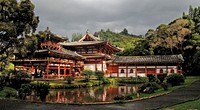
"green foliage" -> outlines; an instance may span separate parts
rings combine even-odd
[[[145,93],[146,93],[150,94],[155,92],[155,90],[159,90],[157,89],[161,88],[161,86],[155,82],[150,82],[146,83],[140,86],[138,92]]]
[[[171,74],[166,77],[167,83],[171,84],[172,86],[176,86],[181,84],[184,83],[185,78],[184,77],[182,74],[177,74],[173,73],[175,74]]]
[[[114,100],[133,100],[134,99],[134,95],[136,94],[121,94],[123,95],[118,95],[114,97]]]
[[[0,91],[0,98],[17,98],[17,90],[14,89],[9,87],[4,87],[3,90]]]
[[[74,33],[73,32],[72,37],[71,41],[73,42],[78,41],[84,36],[82,34],[78,33]]]
[[[160,81],[162,84],[165,79],[167,75],[168,74],[158,74],[157,77]]]
[[[95,32],[94,34],[97,38],[99,35],[100,39],[107,41],[109,41],[112,45],[122,48],[126,49],[133,48],[137,45],[137,41],[143,38],[140,37],[135,35],[128,34],[128,30],[126,29],[124,29],[121,33],[117,33],[113,32],[108,29],[107,31],[102,30],[98,32]]]
[[[32,92],[33,87],[32,86],[31,84],[22,84],[20,89],[18,90],[20,99],[21,99],[25,100],[26,96],[31,94]]]
[[[83,69],[82,74],[84,77],[86,82],[89,82],[91,76],[95,74],[94,73],[92,70],[84,70]]]
[[[32,83],[34,91],[35,90],[37,94],[37,95],[41,96],[45,96],[48,95],[50,86],[48,82],[39,82],[37,81],[36,83]]]
[[[37,16],[35,16],[34,10],[34,6],[31,2],[30,0],[23,0],[19,2],[16,0],[1,0],[1,2],[0,7],[1,5],[0,12],[1,10],[0,19],[1,19],[0,26],[0,31],[1,39],[0,44],[1,42],[0,51],[0,55],[4,55],[5,56],[0,56],[0,61],[10,56],[13,51],[13,47],[19,47],[19,48],[24,44],[21,42],[25,42],[22,39],[26,38],[25,34],[26,35],[35,32],[38,24],[39,22],[39,17]]]
[[[110,84],[112,82],[107,78],[103,78],[102,84]]]
[[[104,72],[100,71],[96,71],[95,74],[96,78],[99,80],[100,80],[104,79]]]
[[[164,82],[163,83],[162,81],[161,86],[166,92],[168,89],[168,84]]]
[[[145,38],[143,39],[138,40],[136,43],[132,43],[132,46],[131,46],[127,48],[122,52],[118,53],[118,55],[125,56],[140,55],[138,56],[145,55],[167,55],[178,54],[182,54],[185,61],[183,61],[185,62],[181,65],[183,70],[184,71],[191,75],[199,75],[198,72],[200,67],[199,66],[197,62],[198,62],[198,50],[200,47],[200,7],[194,8],[193,9],[191,5],[189,8],[189,14],[183,13],[183,18],[179,18],[172,21],[171,23],[167,24],[162,24],[158,26],[155,30],[151,29],[149,29],[145,35]]]
[[[72,84],[72,81],[74,81],[74,77],[71,76],[67,76],[65,79],[65,81],[66,79],[68,84]]]

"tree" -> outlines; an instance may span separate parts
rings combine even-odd
[[[27,36],[24,35],[30,34],[35,32],[39,22],[39,17],[37,16],[35,16],[34,10],[34,6],[31,2],[30,0],[23,0],[20,2],[19,2],[16,0],[1,0],[0,3],[0,17],[1,21],[0,22],[0,34],[1,38],[0,41],[0,55],[5,55],[0,57],[0,61],[1,61],[8,57],[12,51],[13,51],[14,47],[18,47],[19,44],[23,44],[20,39],[23,38],[25,39]]]
[[[124,35],[129,35],[128,31],[125,27],[122,32],[119,32]]]

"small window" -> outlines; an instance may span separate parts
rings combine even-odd
[[[121,69],[121,73],[124,73],[124,69]]]
[[[130,73],[133,73],[133,69],[130,69]]]
[[[160,69],[160,73],[163,73],[163,69]]]

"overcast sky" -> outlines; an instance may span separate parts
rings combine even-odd
[[[85,34],[87,28],[91,34],[100,30],[103,29],[105,30],[109,28],[111,30],[117,32],[121,32],[124,28],[128,29],[129,33],[137,35],[144,35],[149,28],[155,29],[158,25],[163,24],[167,24],[176,18],[181,17],[183,12],[188,12],[189,5],[192,5],[194,7],[200,6],[200,0],[32,0],[35,6],[35,13],[40,17],[40,21],[37,31],[44,30],[49,27],[52,32],[59,35],[66,36],[70,38],[73,33],[80,33]]]

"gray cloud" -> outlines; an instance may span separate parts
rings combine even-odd
[[[40,21],[39,25],[38,30],[43,30],[47,28],[45,27],[50,27],[51,31],[59,35],[71,37],[71,34],[76,33],[83,33],[83,35],[88,28],[91,34],[102,29],[109,29],[113,31],[119,32],[123,30],[123,28],[127,28],[130,33],[138,35],[144,35],[148,29],[152,28],[154,29],[160,24],[166,24],[179,17],[181,17],[183,12],[187,12],[189,5],[192,5],[193,7],[200,6],[200,0],[31,0],[35,5],[35,10],[36,14],[40,17]]]

